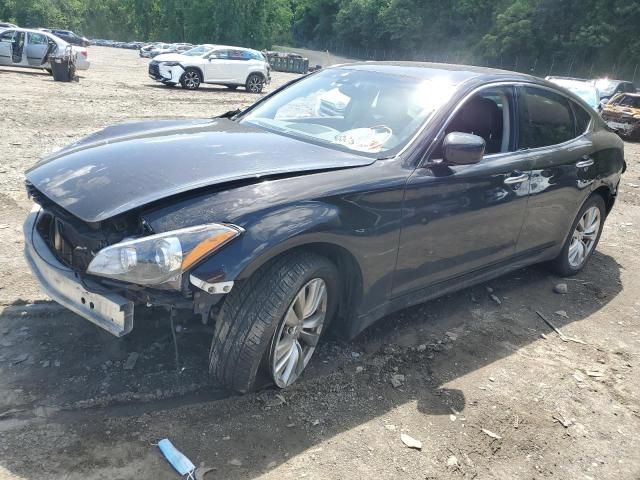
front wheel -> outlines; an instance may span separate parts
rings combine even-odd
[[[601,234],[606,216],[606,207],[603,199],[599,194],[594,194],[584,203],[572,225],[570,233],[561,252],[551,263],[552,268],[561,275],[566,276],[571,276],[576,274],[582,270],[595,250]]]
[[[228,294],[218,316],[210,352],[209,371],[219,384],[243,393],[268,384],[273,384],[282,389],[295,382],[309,363],[321,335],[326,329],[337,305],[338,295],[338,273],[333,263],[326,258],[312,253],[291,253],[278,258],[258,270],[248,279]]]
[[[202,78],[200,73],[197,69],[189,68],[185,70],[185,71],[180,80],[180,82],[183,88],[191,90],[194,90],[198,88],[202,82]]]
[[[264,78],[261,74],[253,73],[248,76],[245,87],[248,92],[255,93],[261,93],[263,89],[264,85]]]

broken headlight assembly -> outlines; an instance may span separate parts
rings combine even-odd
[[[132,239],[128,239],[100,250],[92,260],[86,270],[89,274],[145,286],[153,286],[157,288],[165,288],[180,289],[182,274],[201,260],[241,234],[243,230],[239,227],[223,224],[208,224]]]

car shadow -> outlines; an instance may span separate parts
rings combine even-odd
[[[0,428],[2,411],[22,408],[27,419],[32,409],[44,406],[55,407],[49,422],[65,415],[64,426],[77,438],[91,439],[93,450],[108,451],[114,443],[129,441],[127,454],[117,462],[126,462],[148,454],[149,442],[165,434],[195,462],[216,463],[216,478],[253,478],[303,452],[355,428],[368,428],[374,420],[384,433],[385,415],[413,402],[421,414],[441,417],[448,422],[451,415],[463,415],[468,404],[476,401],[477,391],[461,391],[448,384],[498,360],[520,353],[543,336],[549,341],[559,341],[555,330],[535,312],[541,312],[559,331],[598,312],[621,292],[620,266],[612,256],[596,252],[589,264],[576,278],[560,280],[541,266],[530,267],[477,286],[387,316],[350,342],[329,339],[320,345],[302,380],[281,393],[271,390],[240,396],[214,388],[206,376],[209,333],[191,322],[178,334],[178,371],[176,365],[169,319],[163,310],[148,310],[136,319],[136,327],[129,336],[118,340],[78,317],[48,303],[41,306],[13,305],[0,314],[2,352],[0,384]],[[149,438],[131,441],[129,431],[102,434],[102,422],[113,416],[135,417],[152,412],[156,415],[144,419]],[[38,478],[38,465],[29,465],[23,449],[5,450],[0,465],[21,478]],[[60,463],[74,451],[39,444]],[[555,283],[567,282],[569,293],[562,295],[552,292]],[[158,472],[170,479],[169,468],[158,455]],[[242,458],[242,468],[226,462],[231,458]],[[234,441],[218,442],[227,433]],[[181,415],[170,412],[179,406]]]
[[[47,77],[51,75],[44,70],[42,70],[35,68],[30,68],[24,67],[22,68],[18,67],[4,66],[0,66],[0,74],[13,73],[19,73],[24,75],[39,76]]]
[[[185,93],[199,93],[197,92],[215,93],[219,94],[221,93],[236,94],[241,93],[246,94],[248,99],[255,99],[259,98],[259,95],[264,95],[268,90],[264,90],[261,94],[254,94],[247,91],[241,86],[234,90],[223,86],[208,84],[201,84],[197,90],[190,90],[183,88],[179,85],[177,85],[170,87],[160,83],[150,83],[143,85],[149,88],[174,91],[181,91]]]

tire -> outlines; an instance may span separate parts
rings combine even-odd
[[[261,93],[264,87],[265,82],[264,78],[261,74],[255,73],[251,73],[247,79],[245,86],[245,88],[248,92],[257,94]]]
[[[565,276],[573,276],[582,270],[592,255],[596,248],[602,232],[607,213],[605,203],[602,197],[598,194],[594,194],[586,200],[572,224],[570,232],[560,253],[550,264],[553,270],[560,275]],[[598,224],[595,228],[590,223],[589,214],[595,214],[598,218]],[[576,245],[577,251],[573,248],[571,247]],[[585,225],[588,227],[583,231]]]
[[[197,90],[202,82],[202,75],[198,69],[192,68],[187,68],[181,77],[180,82],[183,88],[190,90]]]
[[[339,289],[338,273],[334,264],[326,258],[312,253],[290,253],[278,257],[259,269],[247,280],[240,284],[227,295],[221,308],[217,319],[209,357],[209,371],[215,381],[223,386],[243,393],[273,384],[281,388],[289,385],[297,379],[310,359],[314,348],[308,345],[291,330],[306,333],[301,319],[299,327],[289,327],[289,313],[297,304],[300,291],[313,283],[324,282],[326,289],[326,300],[324,304],[324,319],[318,330],[313,332],[315,342],[326,329],[336,309]],[[302,365],[294,361],[296,374],[288,384],[276,381],[276,347],[284,345],[281,341],[285,337],[292,341],[290,356],[299,359],[301,350],[296,347],[303,344],[311,349]],[[317,312],[322,312],[319,305]],[[313,320],[314,314],[308,318]]]

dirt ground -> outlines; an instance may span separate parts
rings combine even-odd
[[[177,373],[167,313],[152,310],[141,315],[132,334],[119,340],[45,299],[23,261],[21,223],[30,206],[23,189],[23,171],[43,155],[113,123],[140,118],[212,116],[252,102],[257,97],[208,85],[195,93],[161,86],[147,78],[146,63],[133,51],[91,47],[92,68],[77,83],[61,84],[38,72],[0,68],[0,240],[0,479],[178,479],[153,443],[167,437],[197,465],[214,468],[204,479],[344,479],[359,478],[640,479],[640,277],[640,144],[626,144],[627,169],[616,206],[609,217],[597,253],[579,277],[563,280],[548,273],[544,267],[533,267],[390,316],[348,344],[328,340],[320,347],[304,377],[293,388],[238,397],[212,387],[206,375],[208,335],[187,326],[178,336],[181,372]],[[565,341],[536,314],[538,310],[567,336],[585,343]],[[400,438],[404,433],[422,442],[422,450],[407,448]],[[557,294],[552,290],[558,282],[568,283],[568,294]],[[272,88],[292,76],[275,73]],[[501,304],[490,298],[489,286]]]

